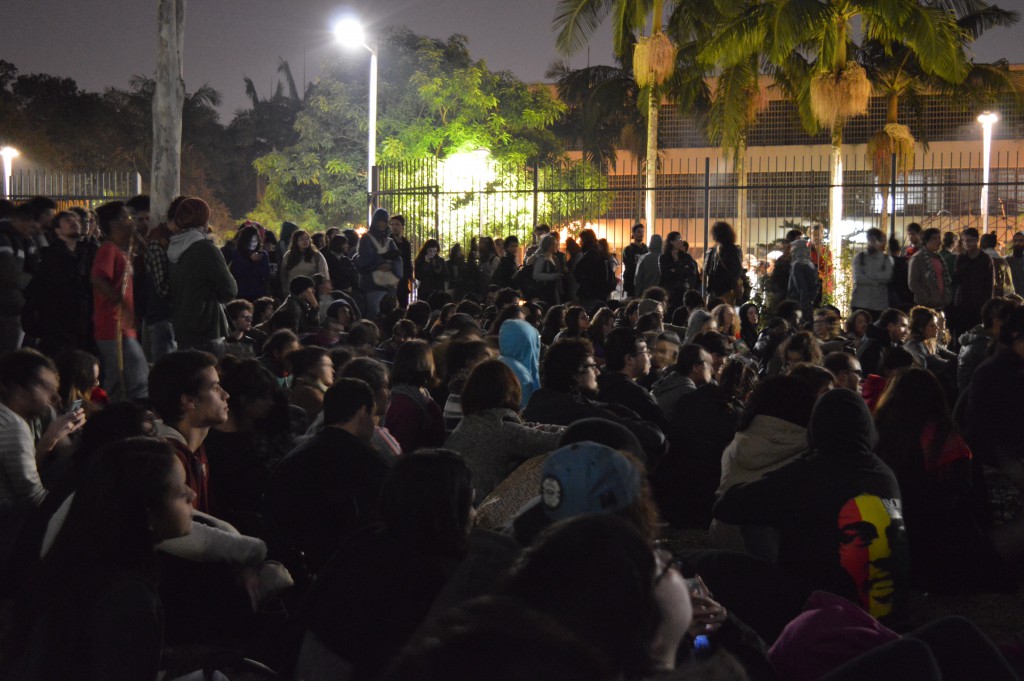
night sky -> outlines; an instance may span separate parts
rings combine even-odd
[[[190,92],[206,82],[223,94],[222,117],[228,123],[234,111],[247,105],[242,77],[251,76],[261,97],[269,95],[277,79],[278,56],[289,61],[297,82],[302,80],[304,56],[306,81],[319,75],[319,63],[328,50],[336,50],[329,29],[347,6],[322,0],[190,0],[186,12],[185,71],[186,87]],[[6,0],[0,14],[0,58],[14,63],[21,73],[41,72],[74,78],[83,89],[99,91],[108,86],[127,87],[132,74],[152,75],[155,66],[156,0]],[[347,5],[348,10],[364,17],[370,31],[392,25],[403,25],[421,34],[442,38],[456,32],[469,36],[472,55],[484,59],[492,70],[509,70],[526,81],[540,81],[556,54],[551,24],[556,0],[378,0]],[[1011,29],[990,30],[974,47],[977,61],[990,61],[1004,56],[1013,63],[1024,63],[1024,22]],[[591,41],[590,63],[611,62],[610,32],[606,25]],[[999,0],[998,5],[1024,13],[1024,0]],[[589,58],[585,49],[571,58],[572,66],[584,66]],[[351,59],[368,61],[367,53],[351,52]]]

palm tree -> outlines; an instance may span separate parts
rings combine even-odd
[[[830,220],[833,249],[837,249],[842,215],[842,147],[844,123],[850,118],[865,113],[871,92],[871,84],[863,67],[850,57],[858,49],[851,36],[854,21],[858,19],[864,38],[890,44],[900,41],[915,57],[925,73],[950,83],[962,83],[970,67],[962,48],[964,30],[957,25],[954,14],[947,8],[923,0],[748,0],[745,6],[704,48],[702,55],[726,68],[734,66],[754,55],[765,58],[780,84],[794,97],[807,131],[813,134],[819,124],[831,130],[831,171]]]
[[[868,143],[869,158],[882,192],[881,224],[884,230],[888,211],[889,187],[892,177],[891,157],[895,154],[897,161],[896,173],[904,174],[913,170],[915,138],[909,126],[899,123],[900,102],[909,101],[914,109],[919,111],[921,99],[925,94],[938,93],[949,100],[977,105],[989,103],[1002,94],[1015,94],[1019,97],[1024,90],[1024,78],[1018,73],[1010,71],[1006,63],[984,64],[971,64],[964,80],[960,82],[950,82],[924,70],[917,54],[901,41],[867,40],[859,51],[858,59],[864,66],[876,92],[886,99],[886,117],[884,127],[875,133]],[[930,4],[953,12],[961,32],[961,49],[966,51],[968,45],[989,28],[1013,26],[1019,19],[1019,13],[1004,10],[981,0],[933,0]]]
[[[647,122],[645,212],[649,231],[655,231],[656,211],[655,196],[658,150],[658,118],[663,87],[675,68],[675,47],[663,30],[665,6],[663,0],[558,0],[554,25],[557,32],[556,45],[563,54],[570,54],[582,47],[597,28],[609,15],[613,18],[613,45],[616,58],[623,62],[632,56],[634,78],[640,88],[639,101],[646,112]],[[649,22],[651,27],[648,35],[642,35]]]

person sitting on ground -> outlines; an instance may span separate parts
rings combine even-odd
[[[647,389],[637,383],[651,370],[651,355],[644,337],[636,330],[626,327],[620,327],[611,331],[606,338],[606,363],[604,369],[598,377],[598,396],[603,402],[620,404],[636,413],[642,418],[657,425],[664,431],[668,424],[656,400]]]
[[[501,351],[500,360],[510,367],[517,379],[521,390],[521,402],[519,409],[525,408],[531,395],[540,387],[539,365],[540,361],[540,336],[537,329],[524,320],[511,319],[504,322],[499,329],[499,347]]]
[[[433,356],[429,345],[421,340],[410,340],[398,348],[391,369],[391,397],[384,423],[400,444],[403,452],[410,453],[421,447],[437,447],[444,443],[445,437],[443,413],[428,391],[435,381],[435,370]]]
[[[807,363],[817,366],[821,365],[823,357],[820,343],[810,331],[800,331],[786,339],[780,346],[773,361],[769,363],[767,375],[771,377],[787,373],[790,367],[800,363]]]
[[[875,423],[879,432],[878,455],[895,472],[903,500],[902,510],[908,533],[912,584],[928,592],[959,593],[1005,588],[1009,585],[1007,565],[1016,558],[1012,551],[1015,544],[1019,547],[1020,523],[986,533],[991,521],[983,510],[988,508],[984,487],[977,478],[973,455],[953,424],[949,408],[937,379],[928,371],[914,367],[895,377],[880,399],[875,414]]]
[[[676,403],[682,396],[696,390],[698,386],[713,381],[712,356],[700,346],[692,343],[683,346],[679,349],[678,358],[674,366],[666,373],[665,377],[655,383],[653,389],[653,395],[664,413],[666,419],[670,418]]]
[[[472,473],[474,489],[481,500],[487,495],[520,464],[533,457],[551,452],[557,446],[561,427],[524,424],[519,414],[521,402],[519,384],[514,373],[500,360],[489,359],[475,366],[469,376],[461,395],[463,418],[444,444],[446,448],[458,452],[466,461]]]
[[[275,378],[279,386],[284,387],[290,386],[291,382],[290,365],[287,358],[292,353],[300,348],[299,338],[290,329],[279,329],[270,335],[263,347],[263,353],[259,358],[260,363],[268,369]]]
[[[591,323],[590,317],[582,306],[573,306],[568,308],[565,312],[564,322],[565,326],[554,338],[554,342],[567,338],[581,338],[586,337],[586,333]]]
[[[295,566],[301,552],[308,568],[315,574],[321,570],[346,535],[376,520],[375,503],[395,459],[384,456],[370,445],[377,417],[374,392],[364,381],[342,378],[326,392],[324,403],[324,429],[298,447],[278,464],[269,481],[263,503],[271,551],[291,567]]]
[[[864,338],[858,351],[858,357],[865,374],[880,374],[883,353],[886,349],[900,346],[907,341],[909,333],[909,321],[906,313],[894,308],[889,308],[882,313],[876,322],[867,327]]]
[[[319,302],[316,294],[314,281],[310,278],[301,275],[291,279],[289,285],[289,295],[275,314],[286,313],[288,318],[287,327],[298,334],[315,332],[319,325],[318,312]]]
[[[910,318],[909,338],[902,346],[914,356],[915,364],[920,368],[925,368],[935,373],[941,373],[949,362],[956,359],[957,355],[942,347],[939,340],[939,316],[936,311],[927,307],[917,306],[911,309]]]
[[[862,396],[869,409],[873,413],[879,399],[890,381],[899,373],[914,366],[914,358],[907,350],[901,346],[889,348],[884,352],[880,369],[881,374],[867,374],[862,382],[861,391]]]
[[[186,483],[184,468],[167,443],[151,438],[128,438],[110,446],[96,456],[84,474],[73,505],[54,544],[36,570],[26,594],[29,621],[16,631],[24,637],[21,649],[24,661],[19,679],[89,678],[104,679],[156,679],[160,668],[163,622],[161,599],[156,589],[157,575],[154,546],[159,541],[188,535],[192,527],[191,508],[194,492]]]
[[[443,414],[447,435],[451,434],[462,419],[461,394],[470,373],[475,366],[483,361],[494,357],[494,351],[485,341],[478,339],[452,340],[444,350],[444,360],[449,381],[448,388],[448,396],[445,403]]]
[[[224,354],[245,358],[254,358],[258,355],[256,341],[246,334],[253,325],[253,304],[247,300],[239,298],[228,303],[225,307],[229,325],[229,330],[224,343]]]
[[[470,470],[458,455],[446,450],[430,450],[399,458],[380,492],[379,515],[383,523],[367,527],[348,537],[320,575],[298,619],[305,632],[293,677],[311,679],[341,678],[376,679],[385,671],[426,618],[432,606],[468,554],[473,495]]]
[[[78,400],[86,418],[91,417],[107,405],[107,397],[100,387],[100,364],[96,356],[82,350],[68,350],[54,358],[59,377],[59,408],[62,413],[67,413]]]
[[[807,451],[807,428],[818,393],[811,383],[792,376],[779,376],[760,383],[754,390],[738,422],[735,436],[722,453],[721,475],[716,496],[720,496],[737,484],[761,479],[769,473],[797,459]],[[747,526],[741,528],[713,519],[710,526],[710,536],[714,548],[748,552],[774,562],[777,557],[777,536],[768,528],[761,526]]]
[[[834,376],[835,386],[848,389],[858,394],[861,394],[861,386],[864,376],[859,362],[854,355],[846,352],[832,352],[825,356],[822,366]]]
[[[960,348],[958,358],[957,382],[958,388],[962,393],[967,390],[974,372],[979,365],[991,355],[996,346],[1002,324],[1015,306],[1008,298],[992,298],[982,308],[982,323],[972,328],[959,337]]]
[[[677,361],[681,342],[679,337],[674,331],[663,331],[654,336],[654,342],[650,343],[650,335],[646,336],[649,348],[654,347],[651,356],[651,369],[646,375],[637,380],[638,384],[649,390],[653,390],[653,385],[670,371]]]
[[[858,351],[868,328],[873,322],[873,318],[871,312],[864,310],[854,310],[846,319],[844,326],[843,337],[847,345],[852,348],[854,352]]]
[[[307,346],[294,352],[289,355],[293,380],[289,396],[289,402],[303,409],[310,422],[322,411],[324,395],[327,390],[334,382],[334,364],[326,349],[318,346]]]
[[[864,401],[850,390],[833,389],[820,398],[814,408],[808,428],[808,441],[813,454],[780,468],[772,475],[728,489],[714,505],[714,518],[731,524],[761,524],[777,528],[780,532],[779,563],[788,572],[810,586],[849,598],[882,622],[901,619],[907,568],[906,532],[902,521],[900,490],[893,472],[872,452],[878,437]],[[871,547],[870,553],[864,550],[865,543]]]
[[[840,316],[838,311],[830,306],[815,309],[812,316],[812,332],[821,345],[822,354],[843,350],[847,343],[840,333]]]
[[[688,316],[684,344],[692,342],[693,338],[704,332],[717,330],[716,323],[710,312],[703,309],[693,310]]]

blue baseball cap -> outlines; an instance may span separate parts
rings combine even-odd
[[[555,521],[591,513],[613,513],[628,507],[638,498],[641,488],[640,473],[624,455],[610,447],[589,441],[571,444],[557,449],[548,456],[543,467],[539,504],[548,518]]]

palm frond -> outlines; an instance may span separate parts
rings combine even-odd
[[[245,85],[245,93],[249,98],[253,108],[254,109],[259,106],[260,102],[256,88],[252,79],[247,76],[243,76],[243,81]]]
[[[278,73],[284,75],[288,89],[289,97],[292,101],[296,102],[301,101],[289,63],[279,56]]]
[[[563,54],[572,54],[586,45],[590,37],[608,15],[612,8],[612,0],[559,0],[557,5],[553,22],[553,28],[557,32],[556,41],[556,48]]]
[[[818,0],[779,0],[766,5],[771,9],[768,18],[767,34],[770,42],[768,56],[775,63],[781,63],[802,44],[821,36],[822,27],[837,25],[837,13],[832,3]]]

